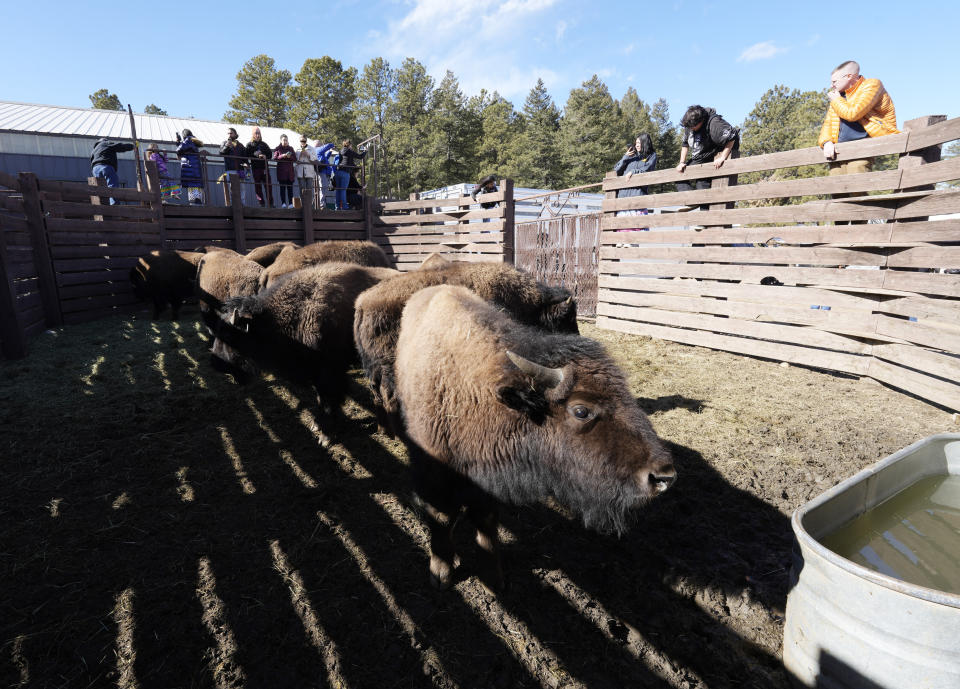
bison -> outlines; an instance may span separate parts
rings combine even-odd
[[[495,587],[502,584],[497,535],[497,503],[524,504],[551,496],[580,515],[585,526],[604,532],[624,532],[632,510],[669,488],[677,477],[671,458],[629,390],[624,375],[598,342],[577,335],[546,332],[520,323],[463,287],[443,285],[422,290],[410,298],[403,312],[396,352],[397,390],[411,456],[417,495],[425,509],[431,536],[430,574],[432,582],[442,589],[450,584],[454,558],[451,528],[462,508],[477,528],[476,541],[486,555],[488,581]]]
[[[301,268],[327,262],[343,262],[372,267],[391,267],[388,258],[380,247],[370,241],[325,241],[314,243],[293,251],[282,252],[271,265],[264,270],[260,277],[260,289],[268,287],[280,276]]]
[[[433,267],[407,273],[376,286],[358,298],[354,323],[354,336],[372,392],[379,423],[386,432],[396,435],[400,432],[394,382],[394,357],[402,310],[408,299],[420,289],[440,284],[453,284],[467,287],[485,299],[503,308],[520,322],[556,332],[577,333],[576,304],[566,289],[539,284],[530,275],[507,264],[497,263],[440,262],[435,260]]]
[[[224,301],[232,296],[254,295],[258,288],[258,279],[264,268],[232,250],[222,249],[205,253],[199,262],[197,270],[197,289],[202,317],[212,334],[216,333],[219,318],[218,312]]]
[[[235,297],[227,300],[221,310],[221,322],[213,352],[234,370],[239,369],[249,373],[261,368],[273,370],[292,380],[313,383],[322,414],[329,417],[339,412],[346,391],[348,366],[357,359],[352,330],[354,303],[358,294],[381,281],[398,274],[396,270],[336,262],[304,268],[282,277],[270,287],[254,296]]]
[[[181,304],[193,295],[198,264],[203,257],[203,253],[180,251],[154,250],[139,258],[137,264],[131,268],[130,277],[134,294],[141,300],[152,300],[154,307],[152,319],[157,319],[169,304],[172,312],[172,320],[178,320]]]
[[[246,259],[259,264],[265,268],[274,263],[278,255],[285,251],[296,250],[302,248],[298,244],[288,241],[281,241],[258,247],[247,253]]]

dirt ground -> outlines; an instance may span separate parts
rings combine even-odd
[[[452,590],[440,593],[429,588],[424,528],[412,504],[404,450],[377,432],[358,371],[346,422],[330,430],[337,442],[326,450],[317,444],[308,389],[268,378],[242,386],[210,369],[207,338],[192,310],[178,323],[120,316],[40,335],[26,360],[0,363],[0,573],[0,687],[483,687],[757,687],[787,686],[780,659],[784,608],[789,583],[791,510],[843,478],[928,434],[960,430],[944,410],[872,382],[582,326],[584,334],[603,341],[626,369],[638,400],[674,453],[680,478],[674,488],[644,509],[631,533],[620,539],[588,533],[555,504],[503,510],[508,589],[494,597],[470,574],[476,554],[466,527],[459,530],[460,580]]]

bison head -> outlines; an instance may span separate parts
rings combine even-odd
[[[559,367],[544,366],[508,350],[506,356],[513,366],[498,386],[497,397],[500,402],[526,418],[530,425],[517,454],[520,464],[540,467],[535,473],[527,472],[517,485],[529,496],[536,491],[552,493],[562,502],[582,515],[585,525],[601,531],[623,532],[626,528],[631,510],[668,489],[677,478],[672,459],[628,389],[622,375],[608,358],[594,356],[578,357]],[[515,493],[507,499],[525,498]],[[531,480],[540,485],[523,484]]]

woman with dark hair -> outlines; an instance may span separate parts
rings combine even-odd
[[[614,167],[614,172],[619,176],[624,176],[627,180],[634,175],[656,169],[657,155],[653,148],[653,143],[649,134],[641,133],[636,138],[634,143],[629,145],[625,154]],[[617,193],[617,198],[626,198],[647,195],[648,191],[646,185],[632,188],[619,189]],[[631,209],[618,211],[616,216],[648,215],[648,209]],[[620,231],[632,231],[629,229]]]
[[[474,187],[471,193],[472,200],[476,201],[478,195],[492,193],[499,191],[496,181],[498,176],[491,174],[481,179]],[[487,201],[480,204],[482,209],[488,209],[496,207],[499,205],[497,201]],[[490,222],[491,218],[483,218],[482,223]]]
[[[292,185],[296,178],[294,165],[297,155],[293,147],[289,145],[287,134],[281,134],[280,143],[272,152],[272,158],[277,161],[276,172],[281,203],[281,208],[293,207],[292,196]]]
[[[186,190],[189,203],[198,205],[203,203],[203,177],[199,147],[203,145],[200,140],[194,137],[190,129],[185,129],[177,137],[179,143],[177,150],[181,165],[181,184]]]

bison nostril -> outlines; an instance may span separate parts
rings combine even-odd
[[[676,479],[676,472],[672,464],[657,468],[659,469],[650,472],[648,479],[651,488],[654,493],[662,493],[672,486]]]

